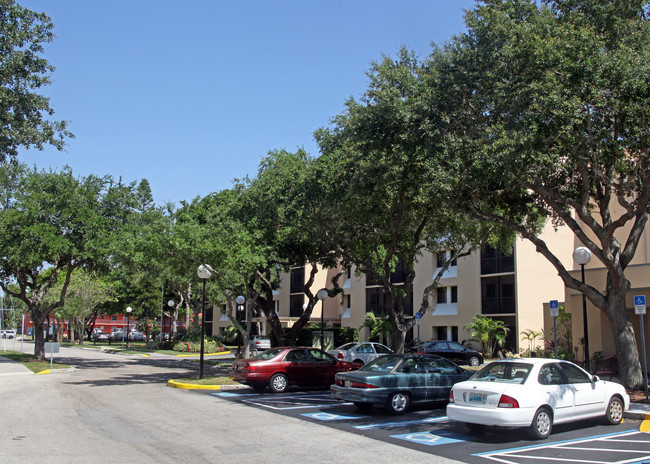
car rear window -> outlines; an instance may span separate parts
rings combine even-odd
[[[361,368],[360,370],[376,372],[391,372],[397,364],[401,361],[402,357],[398,356],[384,355],[372,361]]]
[[[521,383],[525,380],[532,369],[532,364],[520,362],[510,362],[506,363],[502,362],[492,362],[472,376],[471,380],[476,381],[489,381],[496,382],[513,383],[517,384]]]

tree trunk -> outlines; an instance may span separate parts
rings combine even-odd
[[[634,331],[625,302],[625,292],[616,292],[614,287],[610,287],[610,291],[607,298],[608,302],[607,313],[611,327],[618,360],[620,380],[623,385],[630,389],[642,389],[644,385],[642,371],[639,367],[640,365],[639,353]]]
[[[35,344],[34,347],[34,356],[36,360],[43,361],[45,360],[45,352],[44,345],[45,341],[44,330],[44,322],[36,319],[33,327]]]

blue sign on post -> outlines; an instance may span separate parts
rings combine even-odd
[[[646,313],[646,302],[645,295],[636,295],[635,297],[634,295],[635,314],[638,315],[645,315]]]
[[[559,315],[559,301],[557,300],[551,300],[549,303],[551,317],[558,317]]]

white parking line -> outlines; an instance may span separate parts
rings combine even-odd
[[[506,464],[520,464],[521,460],[531,459],[536,462],[551,461],[559,461],[567,463],[616,464],[635,463],[650,459],[650,436],[639,431],[627,431],[623,432],[576,440],[572,440],[553,443],[546,445],[538,445],[474,454],[490,460]],[[609,459],[605,461],[596,461],[592,459],[573,459],[566,457],[548,457],[530,454],[531,452],[545,449],[552,449],[578,451],[621,453],[627,453],[627,458],[617,461]],[[648,443],[648,449],[642,450],[625,449],[606,447],[606,443]],[[637,436],[642,435],[649,438],[641,440],[626,440],[620,438]],[[588,443],[599,443],[599,448],[590,447],[574,446]]]
[[[381,423],[373,424],[358,426],[354,426],[354,428],[361,430],[398,427],[406,425],[425,424],[429,423],[447,421],[449,420],[447,416],[440,416],[438,417],[434,417],[417,420],[397,422]]]
[[[253,400],[244,399],[242,402],[248,403],[274,410],[290,410],[325,407],[335,405],[339,405],[352,404],[350,403],[340,403],[332,398],[329,394],[320,394],[306,395],[301,395],[281,396],[271,397],[263,397]],[[309,400],[316,400],[320,397],[324,402],[317,403]],[[289,403],[289,405],[283,405],[283,403]]]

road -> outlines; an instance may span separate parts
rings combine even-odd
[[[0,463],[115,463],[136,462],[175,463],[295,463],[308,464],[329,461],[388,463],[416,463],[451,464],[459,462],[328,427],[199,393],[171,388],[166,385],[168,379],[196,375],[197,366],[182,359],[160,355],[144,356],[103,353],[96,350],[62,347],[55,360],[77,367],[73,372],[39,375],[0,376],[1,415],[0,420]],[[25,352],[33,348],[25,343]]]

